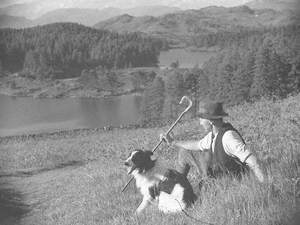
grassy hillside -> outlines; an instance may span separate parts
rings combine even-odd
[[[10,202],[15,204],[15,214],[8,213],[8,206],[0,204],[2,224],[19,224],[11,218],[20,219],[18,223],[23,225],[60,224],[64,225],[69,224],[138,224],[133,212],[142,198],[132,184],[124,194],[120,193],[123,186],[128,179],[122,162],[133,148],[151,149],[157,142],[159,133],[166,131],[167,127],[148,129],[116,129],[108,131],[94,131],[70,132],[48,135],[38,135],[34,137],[14,137],[1,139],[0,152],[0,162],[1,174],[0,178],[1,202]],[[226,178],[211,182],[201,192],[195,187],[196,194],[200,195],[202,203],[198,200],[192,209],[187,210],[189,214],[204,221],[216,224],[293,224],[296,220],[296,213],[299,209],[300,185],[299,177],[300,171],[300,95],[281,101],[273,102],[265,100],[251,104],[246,104],[228,109],[231,116],[227,119],[239,129],[255,153],[260,159],[268,178],[268,182],[264,184],[259,184],[254,177],[246,177],[240,182]],[[164,216],[154,208],[149,208],[146,214],[139,218],[141,224],[200,224],[181,214]],[[196,119],[179,124],[174,131],[175,137],[185,140],[199,138],[203,135]],[[177,155],[176,149],[163,147],[157,151],[156,155],[174,165]],[[193,186],[197,187],[198,181],[193,170],[189,177]]]

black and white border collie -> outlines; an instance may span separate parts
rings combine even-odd
[[[190,184],[187,177],[175,170],[165,168],[162,161],[158,160],[154,160],[150,157],[154,154],[150,151],[134,150],[126,160],[125,164],[128,168],[128,174],[132,174],[136,181],[136,185],[143,196],[142,202],[136,210],[136,213],[139,214],[151,203],[157,204],[159,209],[160,210],[165,213],[176,213],[185,209],[195,202],[196,197]]]

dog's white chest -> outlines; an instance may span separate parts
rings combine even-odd
[[[178,184],[177,183],[174,187],[174,188],[170,194],[169,194],[165,192],[160,192],[160,194],[158,198],[158,208],[165,213],[175,213],[181,211],[186,208],[186,205],[184,201],[182,201],[183,199],[184,192],[184,188]]]
[[[181,210],[186,208],[186,205],[184,201],[183,202],[184,189],[181,185],[177,184],[176,184],[173,189],[171,193],[167,193],[163,191],[160,191],[155,199],[158,204],[158,209],[165,213],[173,213],[180,212]],[[147,198],[151,199],[152,198],[153,199],[150,193],[150,189],[157,185],[162,180],[158,178],[152,179],[148,179],[150,178],[145,176],[138,174],[135,175],[136,181],[136,185],[139,189],[142,195]]]
[[[136,185],[138,189],[139,188],[141,193],[143,196],[147,196],[151,197],[149,192],[149,188],[150,188],[156,185],[160,181],[156,179],[149,179],[148,177],[142,176],[138,174],[135,177],[136,181]]]

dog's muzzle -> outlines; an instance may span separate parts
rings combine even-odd
[[[124,164],[127,168],[128,166],[128,170],[127,174],[130,175],[136,168],[136,166],[128,161],[125,161]]]
[[[127,175],[128,174],[129,176],[136,168],[136,166],[132,166],[128,171]]]

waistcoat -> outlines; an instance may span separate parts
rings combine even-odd
[[[222,143],[222,139],[225,132],[231,130],[237,132],[237,133],[241,138],[244,144],[246,144],[244,140],[237,130],[229,123],[225,123],[219,131],[216,138],[214,150],[212,153],[212,166],[211,171],[213,175],[213,176],[220,175],[226,173],[230,173],[230,174],[239,176],[249,170],[247,165],[239,160],[237,157],[235,157],[228,155],[225,151]]]

